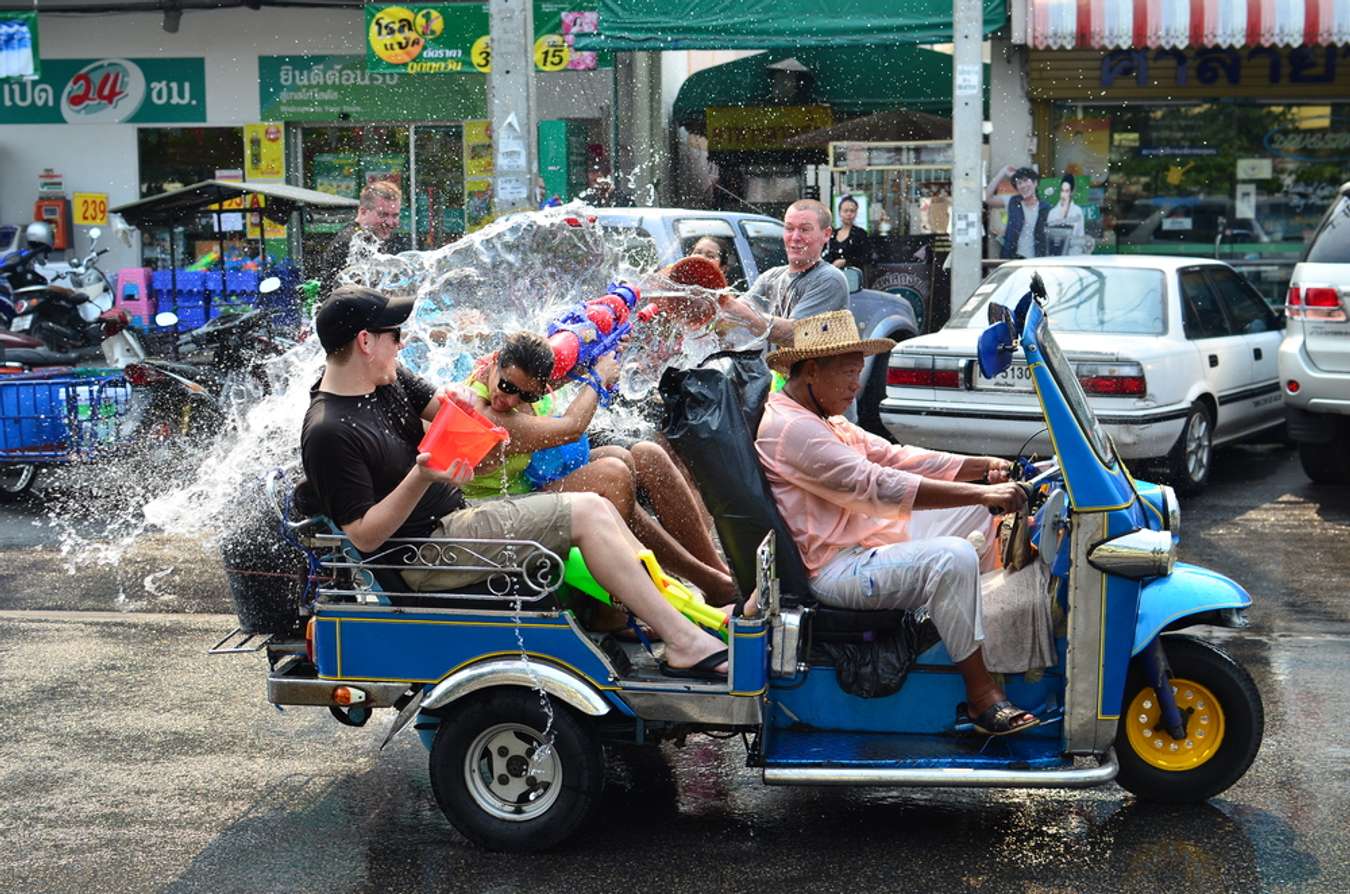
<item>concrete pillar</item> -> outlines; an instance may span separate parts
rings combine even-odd
[[[494,192],[494,211],[499,214],[536,207],[534,184],[536,149],[532,0],[490,0],[489,5],[492,58],[488,85],[495,157]]]
[[[633,202],[639,205],[665,205],[669,193],[670,143],[664,109],[660,54],[656,52],[624,52],[616,54],[617,102],[617,146],[616,187],[630,195]]]
[[[952,204],[953,226],[951,259],[951,307],[959,307],[976,288],[982,278],[981,263],[982,249],[981,224],[983,217],[983,185],[981,177],[981,159],[983,143],[983,89],[982,34],[983,14],[981,0],[953,0],[953,181]]]

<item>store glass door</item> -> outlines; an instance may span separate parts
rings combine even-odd
[[[359,126],[304,126],[301,131],[302,179],[304,187],[356,200],[365,186],[378,180],[387,180],[397,185],[405,196],[398,233],[391,239],[391,246],[396,252],[410,248],[411,212],[406,198],[408,194],[410,128],[406,126],[363,125]],[[306,226],[303,250],[304,258],[319,257],[336,232],[354,219],[352,211],[315,212]]]
[[[459,238],[465,232],[463,133],[461,125],[416,125],[412,127],[412,187],[410,200],[415,249],[425,250],[438,248]]]

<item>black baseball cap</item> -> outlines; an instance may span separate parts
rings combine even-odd
[[[333,290],[317,311],[315,318],[315,330],[326,353],[334,353],[353,340],[363,330],[391,329],[399,326],[407,320],[415,306],[413,297],[391,298],[373,289],[354,285],[346,285]]]

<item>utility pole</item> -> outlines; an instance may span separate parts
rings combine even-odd
[[[535,162],[534,79],[532,0],[489,0],[491,67],[488,79],[489,101],[495,156],[493,202],[495,214],[532,209]]]
[[[983,12],[981,0],[953,0],[954,57],[953,62],[953,227],[951,261],[951,308],[957,308],[971,295],[981,280],[983,196],[981,169],[983,134],[983,69],[982,58]]]

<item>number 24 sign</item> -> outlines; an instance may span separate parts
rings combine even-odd
[[[106,226],[108,222],[108,195],[103,193],[77,193],[73,194],[72,200],[74,224],[78,226]]]

